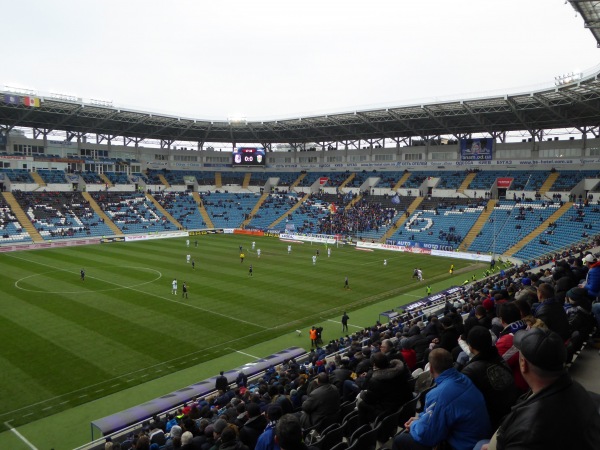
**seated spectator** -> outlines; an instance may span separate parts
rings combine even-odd
[[[471,450],[478,441],[491,434],[491,428],[484,398],[481,393],[470,380],[467,376],[460,373],[454,369],[452,355],[445,349],[439,348],[434,350],[429,354],[430,371],[436,384],[434,388],[427,393],[424,411],[417,417],[412,417],[405,425],[409,432],[397,435],[393,441],[392,450],[415,449],[423,450],[431,449],[445,441],[455,450]]]
[[[267,424],[267,420],[265,416],[261,414],[261,407],[256,403],[250,403],[246,405],[246,410],[248,418],[239,431],[241,442],[249,447],[253,450],[259,437],[263,432]]]
[[[505,303],[500,308],[500,317],[503,328],[496,343],[497,350],[512,370],[516,386],[523,394],[528,388],[528,387],[520,372],[518,364],[518,351],[513,344],[514,334],[518,331],[527,329],[526,323],[521,318],[520,312],[516,305],[512,303]]]
[[[282,415],[282,409],[277,405],[270,405],[266,412],[267,421],[268,421],[264,431],[259,437],[254,450],[280,450],[279,445],[275,441],[275,429],[278,422]]]
[[[534,316],[542,320],[550,330],[554,331],[559,334],[565,342],[570,336],[569,325],[566,313],[562,306],[554,297],[554,288],[549,283],[541,283],[538,288],[538,297],[539,303],[532,306]]]
[[[358,409],[359,415],[359,424],[366,424],[372,421],[380,414],[386,412],[392,412],[397,409],[406,402],[412,399],[412,390],[408,383],[410,376],[408,369],[402,361],[395,359],[390,362],[383,352],[379,352],[372,356],[373,368],[367,376],[364,390],[359,395]]]
[[[229,423],[224,429],[221,434],[220,439],[220,445],[215,449],[222,450],[250,450],[250,448],[239,440],[238,435],[237,427]],[[185,448],[182,445],[182,450]],[[194,448],[189,448],[192,450]]]
[[[502,418],[509,413],[511,408],[517,400],[518,393],[511,370],[499,354],[497,349],[492,343],[492,338],[489,330],[481,326],[475,326],[470,331],[467,337],[467,342],[470,352],[474,355],[461,372],[468,376],[475,385],[481,392],[485,400],[491,424],[493,429],[497,428]]]
[[[404,360],[407,366],[412,373],[417,367],[417,356],[416,352],[414,348],[412,348],[410,340],[407,338],[403,338],[401,341],[401,353]]]
[[[499,450],[506,449],[562,449],[597,450],[600,442],[600,417],[597,406],[583,387],[571,378],[564,368],[567,352],[562,339],[556,332],[539,329],[534,329],[519,332],[515,336],[514,343],[520,352],[519,363],[520,369],[531,390],[530,394],[516,405],[502,423],[492,438],[491,445],[483,445],[481,449],[495,448]]]
[[[584,288],[575,287],[566,292],[566,301],[564,307],[567,315],[571,333],[578,330],[582,336],[588,336],[593,330],[595,326],[595,321],[591,311],[592,306],[586,291]]]
[[[314,447],[307,447],[303,442],[302,425],[301,427],[300,422],[296,416],[292,414],[283,415],[276,426],[275,437],[275,441],[279,446],[281,450],[318,450]]]
[[[317,387],[311,391],[307,398],[302,405],[302,412],[299,420],[304,428],[309,428],[322,422],[330,420],[335,417],[339,411],[340,401],[340,396],[336,387],[329,383],[329,375],[326,373],[320,373],[317,377]]]

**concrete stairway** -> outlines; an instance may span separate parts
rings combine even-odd
[[[103,174],[99,174],[101,179],[102,179],[105,184],[109,186],[107,187],[112,187],[114,186],[112,182],[110,180],[106,175],[102,173]]]
[[[457,192],[462,193],[466,190],[472,181],[476,176],[476,173],[470,172],[472,173],[467,174],[467,175],[457,190]]]
[[[392,190],[396,190],[400,188],[408,179],[411,175],[411,173],[409,172],[405,172],[398,182],[396,183],[392,189]]]
[[[198,206],[199,211],[208,229],[209,228],[214,228],[214,225],[204,206],[201,198],[198,192],[193,192],[193,197],[196,202]]]
[[[97,203],[88,192],[82,192],[83,198],[89,203],[91,208],[103,219],[105,224],[112,230],[115,235],[124,235],[123,231],[118,228],[118,227],[100,207]]]
[[[283,220],[287,218],[289,214],[290,214],[294,211],[299,208],[301,204],[305,202],[309,197],[310,199],[310,194],[306,194],[306,195],[286,212],[272,223],[270,224],[268,228],[273,228],[277,225]]]
[[[169,183],[164,176],[165,175],[159,174],[158,177],[161,182],[165,187],[166,188],[170,188],[170,184]]]
[[[572,208],[573,204],[572,202],[565,202],[563,206],[558,209],[535,229],[522,239],[521,239],[514,245],[507,250],[504,254],[506,256],[512,256],[534,239],[538,237],[542,233],[547,230],[549,224],[556,221],[564,214]]]
[[[299,185],[299,184],[306,175],[306,173],[301,173],[295,181],[291,184],[290,189],[294,188]]]
[[[358,202],[363,198],[362,194],[359,194],[355,197],[346,205],[345,210],[349,210],[351,208]]]
[[[169,213],[165,210],[155,198],[150,194],[146,193],[146,198],[151,201],[160,212],[172,223],[180,230],[183,230],[184,227]]]
[[[539,193],[543,196],[544,195],[550,190],[552,186],[559,177],[561,175],[557,172],[553,172],[555,173],[550,173],[550,174],[539,189]]]
[[[48,185],[46,183],[38,173],[34,171],[33,171],[29,173],[31,174],[30,175],[36,184],[37,183],[40,187],[44,187]]]
[[[245,174],[242,184],[242,188],[246,189],[247,188],[248,188],[251,178],[251,173],[249,172]]]
[[[44,240],[31,221],[14,196],[11,192],[3,192],[2,194],[4,198],[10,207],[15,216],[23,228],[30,236],[34,243],[39,243],[44,242]]]
[[[338,190],[339,190],[343,189],[346,185],[354,179],[356,175],[355,173],[351,173],[342,183],[339,187]]]
[[[489,200],[486,206],[486,210],[482,213],[474,224],[469,231],[459,246],[458,249],[462,251],[467,251],[469,247],[473,242],[485,224],[486,224],[494,210],[495,205],[497,204],[497,200]]]
[[[241,228],[245,228],[250,222],[254,216],[258,211],[266,199],[268,198],[269,194],[267,193],[263,193],[249,214],[247,219],[244,220],[241,225]]]
[[[416,197],[413,201],[409,206],[407,210],[408,218],[406,214],[401,214],[392,227],[389,228],[384,235],[380,238],[380,242],[383,243],[392,235],[393,235],[396,230],[402,226],[423,201],[425,197]]]

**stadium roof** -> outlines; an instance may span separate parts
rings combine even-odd
[[[597,42],[597,46],[600,47],[600,2],[597,0],[569,0],[575,11],[579,13],[584,20],[584,26],[590,30]]]
[[[482,133],[502,139],[503,133],[524,130],[535,136],[540,130],[572,128],[582,130],[592,128],[596,130],[600,125],[600,69],[596,68],[591,74],[573,74],[557,80],[557,86],[532,91],[481,98],[475,98],[374,109],[270,121],[216,121],[192,119],[117,108],[97,103],[85,103],[80,99],[55,96],[41,97],[39,107],[25,105],[30,97],[22,97],[23,93],[1,92],[0,102],[0,125],[9,129],[20,127],[34,128],[37,134],[55,131],[66,131],[68,139],[87,134],[95,134],[103,140],[123,137],[127,143],[143,141],[147,139],[160,140],[168,145],[179,141],[200,143],[224,142],[241,143],[255,142],[267,146],[272,143],[291,143],[365,141],[382,139],[429,138],[437,136],[453,136],[457,138]],[[571,0],[572,7],[583,17],[585,26],[591,30],[600,48],[600,1]],[[3,95],[17,95],[17,101],[7,102]]]

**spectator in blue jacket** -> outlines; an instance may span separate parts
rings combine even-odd
[[[392,450],[430,450],[437,445],[445,441],[455,450],[471,450],[479,440],[491,437],[491,426],[483,396],[467,376],[463,375],[454,368],[452,356],[447,350],[441,348],[433,349],[429,356],[430,371],[435,383],[435,387],[427,393],[424,411],[417,416],[408,420],[405,425],[409,433],[401,433],[393,440]]]

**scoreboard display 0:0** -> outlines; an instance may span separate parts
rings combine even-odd
[[[266,161],[264,148],[250,147],[239,147],[234,150],[232,158],[232,166],[265,166]]]

